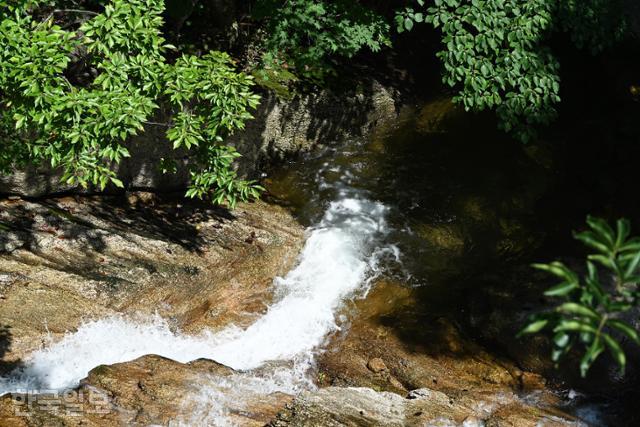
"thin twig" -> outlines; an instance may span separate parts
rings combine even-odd
[[[60,13],[73,13],[86,14],[95,16],[99,15],[99,13],[91,11],[86,10],[74,9],[55,9],[41,22],[36,26],[36,30],[37,29],[42,25],[50,20],[55,14]]]
[[[52,12],[53,14],[58,13],[74,13],[87,14],[95,16],[99,15],[99,13],[97,12],[87,10],[75,9],[57,9]]]
[[[169,123],[161,123],[157,122],[145,121],[144,124],[151,125],[160,126],[169,127],[172,125]]]

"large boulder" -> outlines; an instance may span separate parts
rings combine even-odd
[[[225,380],[237,374],[232,369],[209,360],[201,359],[185,364],[153,355],[148,355],[132,361],[108,366],[99,366],[92,370],[77,389],[58,394],[53,400],[51,395],[32,396],[30,404],[28,395],[17,393],[0,397],[0,425],[9,425],[17,427],[39,426],[107,426],[192,425],[210,425],[223,422],[252,427],[263,426],[276,416],[279,410],[291,401],[292,397],[282,393],[255,394],[249,389],[242,389],[242,396],[235,395],[233,389],[229,389]],[[49,398],[49,406],[45,404]]]

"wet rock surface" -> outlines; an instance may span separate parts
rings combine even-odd
[[[512,395],[487,395],[484,400],[463,396],[454,398],[442,392],[426,389],[415,390],[406,397],[388,392],[378,392],[369,388],[355,387],[329,387],[315,392],[304,392],[291,403],[269,425],[273,427],[298,426],[315,427],[362,426],[391,426],[395,427],[410,426],[508,426],[517,427],[583,425],[576,421],[561,418],[552,413],[522,404]]]
[[[52,396],[41,395],[31,397],[18,394],[6,395],[0,399],[0,426],[98,426],[209,425],[207,416],[223,410],[231,423],[246,426],[263,426],[273,418],[281,408],[292,401],[292,397],[281,393],[256,396],[244,395],[245,399],[225,399],[218,408],[212,407],[210,401],[205,408],[199,399],[202,393],[212,389],[208,382],[217,382],[234,374],[232,369],[209,360],[201,359],[184,364],[150,354],[130,362],[95,367],[77,389],[58,395],[52,402]]]
[[[366,300],[360,301],[351,309],[359,313],[350,324],[347,333],[334,336],[326,351],[319,358],[318,380],[332,390],[348,387],[344,393],[353,395],[351,400],[346,396],[303,394],[280,420],[295,425],[382,425],[375,420],[390,417],[395,425],[461,425],[466,421],[478,419],[477,425],[521,426],[532,425],[565,425],[578,422],[562,411],[563,401],[547,388],[544,378],[531,372],[524,372],[511,362],[492,355],[462,335],[452,323],[444,318],[428,318],[421,314],[409,289],[392,282],[379,282]],[[322,424],[329,418],[337,423]],[[409,402],[402,396],[407,396],[417,402]],[[360,406],[363,413],[354,410]],[[347,405],[356,401],[353,407]]]
[[[0,259],[0,319],[3,326],[3,373],[18,366],[28,354],[78,327],[81,322],[114,314],[159,313],[178,329],[195,333],[205,328],[213,329],[229,323],[248,325],[263,311],[271,297],[269,286],[274,277],[290,269],[301,247],[303,230],[284,209],[264,203],[241,205],[233,214],[206,206],[168,200],[146,193],[134,193],[125,198],[60,198],[43,201],[3,200],[0,216],[4,229]],[[483,425],[554,425],[574,422],[558,409],[559,399],[546,390],[543,378],[520,370],[511,363],[496,358],[460,335],[455,326],[444,318],[424,319],[407,289],[392,282],[379,282],[369,297],[352,306],[345,334],[336,335],[320,358],[317,382],[328,388],[305,392],[296,398],[280,393],[251,395],[246,389],[234,388],[238,378],[232,369],[204,359],[185,364],[151,355],[129,362],[94,368],[73,393],[86,397],[80,403],[81,414],[53,413],[38,405],[28,409],[29,417],[16,415],[23,407],[14,395],[6,395],[0,402],[3,425],[165,425],[208,425],[207,417],[221,412],[238,425],[330,426],[335,425]],[[422,321],[438,326],[422,332]]]
[[[231,323],[246,325],[259,315],[271,297],[270,286],[274,277],[286,273],[295,261],[303,240],[303,229],[284,209],[265,203],[243,204],[231,213],[205,205],[187,203],[183,200],[162,199],[147,193],[134,193],[125,198],[84,198],[65,197],[40,201],[10,200],[0,201],[0,287],[1,366],[5,373],[27,355],[67,332],[75,330],[82,322],[117,314],[160,315],[180,330],[196,333],[204,328],[216,328]]]

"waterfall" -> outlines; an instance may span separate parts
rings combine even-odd
[[[242,388],[264,393],[275,391],[294,393],[303,388],[314,387],[307,374],[313,365],[314,355],[331,333],[340,329],[338,314],[345,301],[355,296],[365,294],[378,271],[381,258],[389,255],[397,257],[397,249],[383,243],[388,230],[386,219],[388,207],[367,197],[364,193],[340,185],[334,201],[330,202],[321,220],[308,229],[306,242],[295,267],[289,273],[273,282],[275,298],[264,315],[244,330],[232,325],[218,331],[207,331],[198,335],[188,335],[172,330],[167,322],[159,317],[136,319],[119,316],[88,322],[45,349],[33,353],[20,370],[0,381],[0,393],[30,389],[61,389],[74,387],[93,367],[129,361],[147,354],[156,354],[182,362],[208,358],[236,369],[239,373],[225,379],[213,379],[200,390],[200,400],[204,403],[191,416],[211,424],[225,425],[223,400],[234,398],[228,390]],[[273,361],[282,362],[275,367],[254,375],[251,371]],[[190,418],[185,424],[197,422]],[[212,405],[213,401],[217,402],[217,410]]]

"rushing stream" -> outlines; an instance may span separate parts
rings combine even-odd
[[[540,206],[552,185],[545,152],[519,146],[495,131],[493,123],[483,123],[481,117],[456,116],[448,101],[437,101],[419,111],[414,111],[397,126],[365,142],[327,149],[281,167],[265,182],[271,194],[291,207],[301,222],[308,226],[306,242],[295,267],[283,277],[273,280],[273,301],[264,314],[246,329],[232,325],[194,335],[182,333],[158,316],[151,318],[112,317],[85,323],[78,330],[32,354],[21,369],[0,381],[0,394],[14,391],[73,388],[96,366],[128,361],[153,353],[184,363],[206,357],[237,370],[232,376],[203,378],[190,396],[185,396],[183,415],[174,421],[176,425],[233,425],[228,408],[278,391],[292,394],[315,387],[313,376],[316,357],[332,335],[348,325],[350,300],[382,301],[369,312],[354,315],[375,318],[401,338],[408,347],[435,351],[444,339],[441,317],[447,319],[466,336],[501,355],[514,359],[524,368],[539,366],[549,358],[538,349],[514,337],[541,294],[540,280],[532,277],[529,263],[539,260],[545,241],[557,247],[552,231],[568,229],[554,216],[540,217],[556,210]],[[599,425],[604,424],[589,397],[574,399],[571,391],[567,409]],[[399,289],[406,298],[405,304],[392,306]],[[373,286],[380,297],[362,300]],[[431,118],[446,117],[454,121],[433,123]]]
[[[0,393],[38,389],[47,390],[73,388],[96,366],[129,361],[148,354],[156,354],[181,362],[187,362],[201,358],[211,359],[240,371],[249,371],[262,366],[267,362],[280,362],[256,375],[246,372],[223,379],[213,379],[199,392],[200,409],[190,411],[190,418],[181,421],[187,424],[199,423],[226,424],[224,401],[239,398],[231,389],[242,394],[280,391],[291,393],[314,386],[307,374],[313,365],[314,354],[329,334],[339,329],[338,313],[345,300],[366,294],[372,280],[379,271],[379,261],[389,256],[398,258],[397,250],[383,241],[389,231],[386,219],[388,207],[367,197],[366,192],[348,186],[348,173],[344,174],[345,179],[327,183],[319,172],[318,181],[324,190],[332,189],[336,198],[329,203],[324,214],[317,224],[309,228],[306,242],[295,268],[282,278],[276,278],[273,283],[275,299],[265,314],[245,330],[231,325],[220,331],[208,331],[197,336],[190,336],[172,330],[167,322],[159,317],[144,319],[113,317],[87,323],[47,348],[32,354],[25,367],[0,383]]]

